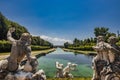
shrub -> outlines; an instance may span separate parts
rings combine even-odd
[[[11,46],[12,46],[10,42],[9,41],[1,40],[0,41],[0,52],[10,52],[11,50]],[[41,50],[50,49],[50,46],[39,46],[33,45],[31,46],[32,50]]]
[[[0,43],[0,52],[10,52],[11,50],[11,43],[9,41],[1,40]]]

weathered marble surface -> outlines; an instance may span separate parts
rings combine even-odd
[[[98,36],[97,38],[97,42],[96,46],[93,46],[93,48],[96,52],[97,50],[97,55],[93,58],[92,65],[92,67],[94,71],[92,80],[120,80],[120,47],[116,45],[117,39],[116,41],[116,37],[112,36],[110,37],[108,41],[110,42],[108,43],[104,42],[104,40],[103,36]]]
[[[56,62],[56,66],[57,70],[56,75],[55,77],[60,78],[74,78],[74,77],[71,73],[70,71],[75,70],[77,65],[78,64],[74,64],[70,62],[68,62],[66,67],[63,67],[63,64],[61,64],[58,62]]]
[[[44,71],[42,70],[37,71],[38,62],[36,57],[31,57],[31,46],[30,48],[31,41],[30,34],[28,33],[23,33],[20,39],[18,40],[14,40],[16,39],[12,38],[12,32],[16,31],[15,30],[14,28],[10,28],[7,35],[8,40],[12,43],[12,45],[11,52],[9,57],[5,59],[0,61],[0,80],[46,80],[46,76]]]

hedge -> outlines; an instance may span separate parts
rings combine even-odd
[[[1,40],[0,41],[0,52],[10,52],[11,50],[11,46],[12,46],[10,42],[9,41]],[[48,46],[41,46],[31,45],[32,50],[41,50],[50,49],[50,47]]]
[[[10,52],[11,50],[11,45],[9,41],[1,40],[0,43],[0,52]]]
[[[38,46],[32,45],[31,47],[33,51],[36,50],[43,50],[50,49],[50,47],[48,46]]]
[[[81,46],[77,47],[68,47],[68,49],[78,50],[87,51],[93,51],[93,50],[92,46]]]

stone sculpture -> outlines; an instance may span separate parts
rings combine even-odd
[[[93,69],[94,71],[92,80],[120,80],[120,77],[119,78],[118,76],[120,76],[120,67],[119,69],[120,64],[119,60],[120,56],[119,58],[118,56],[120,52],[120,48],[116,45],[116,38],[112,36],[113,37],[110,37],[108,41],[109,41],[109,44],[105,42],[104,43],[104,39],[103,36],[98,36],[97,41],[98,39],[97,45],[92,47],[94,48],[92,49],[96,49],[94,50],[98,52],[97,53],[96,57],[94,57],[92,62],[93,64]],[[116,76],[117,74],[117,77]]]
[[[56,75],[57,78],[73,78],[74,77],[71,73],[70,71],[73,70],[75,70],[77,65],[78,64],[73,64],[70,62],[68,62],[66,67],[63,68],[63,64],[61,64],[58,62],[56,62],[56,66],[57,70]]]
[[[8,70],[11,71],[16,71],[18,68],[19,64],[26,54],[28,61],[30,61],[31,49],[30,45],[31,43],[31,37],[29,33],[23,33],[20,39],[19,40],[15,40],[12,36],[12,32],[16,31],[15,30],[15,28],[10,28],[7,34],[8,41],[9,40],[12,44],[12,46],[10,56],[8,59]]]
[[[1,60],[0,63],[0,71],[5,70],[7,68],[8,64],[8,60],[6,58],[5,60]]]
[[[29,61],[28,60],[24,66],[23,71],[27,72],[31,72],[32,70],[32,66],[31,66]]]
[[[0,61],[0,80],[46,80],[46,76],[44,71],[42,70],[37,71],[38,62],[36,57],[31,57],[31,48],[30,46],[31,42],[31,38],[29,33],[23,33],[20,39],[19,40],[15,40],[12,36],[12,32],[16,31],[15,30],[15,28],[10,28],[7,34],[7,37],[8,39],[12,44],[11,52],[9,57],[5,59]],[[25,56],[26,54],[26,58]]]
[[[32,76],[32,80],[46,80],[46,76],[44,71],[42,69],[37,72]]]
[[[62,78],[63,76],[63,64],[61,64],[58,62],[56,62],[56,69],[57,67],[56,77],[59,78],[59,77]]]
[[[73,75],[70,73],[71,69],[71,65],[72,65],[69,61],[67,65],[63,70],[63,76],[66,78],[73,78]]]

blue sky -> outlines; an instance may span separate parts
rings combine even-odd
[[[103,27],[101,26],[107,27],[111,30],[109,31],[116,33],[118,29],[119,31],[120,29],[120,0],[0,0],[0,11],[9,19],[13,21],[17,22],[22,25],[26,27],[32,35],[39,35],[43,38],[50,41],[55,44],[62,44],[66,41],[70,41],[71,42],[75,37],[79,39],[84,39],[90,37],[94,37],[94,28],[97,27]]]

